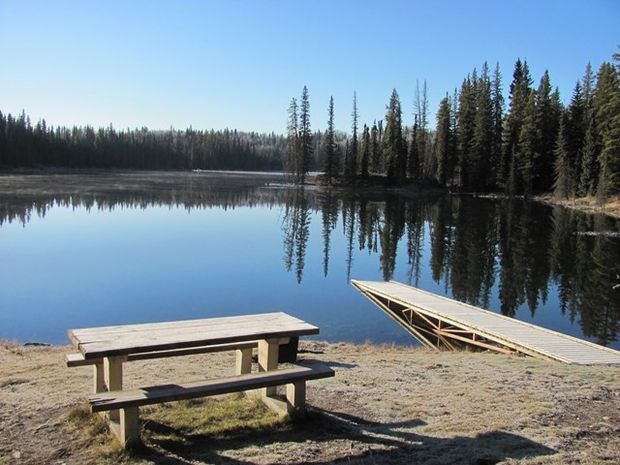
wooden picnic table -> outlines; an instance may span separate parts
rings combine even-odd
[[[294,337],[318,334],[319,328],[282,312],[250,315],[76,329],[68,330],[68,335],[79,354],[70,354],[67,359],[68,366],[91,364],[95,367],[94,391],[100,395],[90,399],[93,411],[110,410],[109,419],[123,446],[139,437],[137,406],[180,399],[249,389],[253,386],[260,386],[261,398],[270,406],[278,410],[290,411],[291,405],[302,408],[305,398],[305,381],[333,375],[333,371],[328,368],[310,370],[302,367],[270,373],[278,369],[278,356],[279,346]],[[196,384],[176,385],[175,389],[165,386],[156,386],[130,391],[123,391],[123,363],[136,359],[165,357],[195,353],[212,352],[218,350],[236,350],[236,377]],[[286,384],[288,404],[275,398],[277,384]],[[258,347],[258,373],[251,373],[252,347]]]

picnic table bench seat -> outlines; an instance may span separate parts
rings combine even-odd
[[[170,384],[127,390],[102,392],[88,397],[92,413],[119,410],[119,419],[111,422],[112,429],[124,447],[140,442],[139,407],[167,402],[193,399],[209,396],[248,391],[286,384],[286,399],[282,400],[273,397],[267,397],[270,407],[291,417],[303,416],[305,412],[305,403],[306,381],[332,377],[336,374],[326,364],[314,364],[310,366],[298,366],[270,371],[250,373],[224,378],[179,384]]]

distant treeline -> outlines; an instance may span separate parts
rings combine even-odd
[[[559,197],[620,194],[620,71],[609,62],[603,63],[595,76],[589,63],[583,77],[577,81],[569,106],[562,105],[558,88],[553,89],[549,74],[546,70],[535,89],[526,61],[517,60],[514,67],[507,111],[502,90],[502,77],[498,63],[492,74],[486,62],[479,73],[476,69],[464,79],[460,87],[440,101],[435,130],[429,130],[426,81],[422,91],[416,86],[413,126],[403,125],[401,104],[397,90],[393,90],[384,120],[375,121],[360,128],[356,94],[353,98],[351,135],[337,141],[334,129],[334,101],[330,98],[327,115],[327,128],[318,142],[310,136],[308,90],[304,87],[299,106],[296,99],[292,99],[288,112],[288,148],[284,166],[298,182],[303,182],[306,172],[314,163],[325,172],[324,181],[363,179],[373,175],[384,175],[388,184],[416,183],[437,185],[464,191],[502,191],[508,194],[529,195],[535,192],[553,191]],[[614,58],[617,62],[620,57],[616,52]]]
[[[121,130],[110,127],[96,129],[90,126],[78,127],[51,127],[42,119],[34,125],[24,111],[18,117],[0,112],[0,167],[27,167],[50,166],[77,168],[177,169],[252,170],[281,170],[286,141],[282,135],[241,132],[229,129],[204,131],[190,128],[186,130],[150,130],[146,128]]]

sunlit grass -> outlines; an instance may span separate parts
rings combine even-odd
[[[180,440],[186,436],[204,435],[213,436],[224,436],[245,430],[257,432],[269,428],[275,427],[283,422],[283,418],[268,408],[258,399],[240,394],[236,394],[223,398],[210,398],[157,405],[145,410],[142,416],[145,428],[153,438],[157,436],[175,436]],[[157,428],[160,424],[165,428]]]

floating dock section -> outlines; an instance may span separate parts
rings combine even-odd
[[[520,353],[541,358],[546,358],[572,364],[620,364],[620,351],[618,351],[479,308],[393,281],[388,282],[352,280],[352,284],[364,295],[427,347],[435,349],[477,348],[506,353]]]

